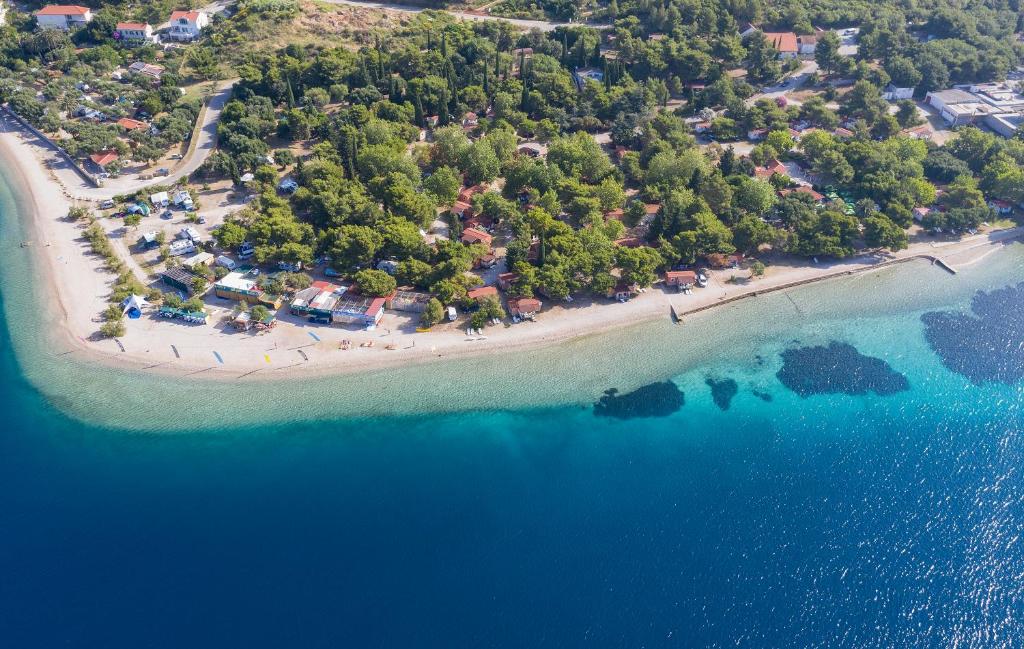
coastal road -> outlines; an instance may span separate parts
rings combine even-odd
[[[492,15],[488,13],[480,13],[449,10],[439,10],[463,20],[481,21],[496,20],[504,21],[524,29],[534,29],[546,32],[553,31],[559,27],[584,26],[596,29],[608,29],[611,25],[603,24],[577,23],[507,18]],[[419,13],[432,8],[396,3],[354,0],[324,0],[326,3],[371,9],[386,10],[407,13]]]

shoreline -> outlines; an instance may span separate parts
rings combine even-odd
[[[688,321],[715,312],[717,307],[808,284],[855,275],[917,260],[945,260],[981,250],[983,256],[1024,234],[1024,227],[995,231],[952,242],[919,242],[896,254],[863,254],[849,259],[814,265],[771,265],[765,277],[741,283],[729,283],[730,270],[713,272],[708,289],[696,289],[690,296],[653,287],[625,304],[579,299],[572,306],[546,304],[537,322],[485,329],[485,339],[466,339],[463,322],[441,325],[428,332],[415,332],[418,314],[400,315],[388,312],[378,330],[371,332],[343,327],[310,325],[283,312],[277,328],[259,335],[229,331],[218,321],[233,304],[209,299],[211,324],[195,328],[145,315],[139,320],[125,320],[129,332],[118,341],[94,337],[112,280],[82,239],[80,226],[63,218],[73,203],[52,172],[43,165],[37,145],[24,139],[24,133],[6,121],[0,136],[0,161],[12,193],[19,201],[17,212],[28,235],[33,278],[49,291],[53,299],[47,300],[55,326],[44,334],[57,343],[52,354],[72,354],[79,359],[121,369],[221,381],[238,380],[268,381],[347,374],[485,355],[497,356],[589,337],[668,317],[671,308]],[[341,339],[352,340],[352,350],[339,349]],[[968,264],[972,261],[955,259],[948,265]],[[104,229],[113,232],[110,220],[103,220]],[[372,340],[373,347],[359,347]]]

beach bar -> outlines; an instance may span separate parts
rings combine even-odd
[[[265,293],[256,281],[239,272],[231,272],[213,285],[216,297],[248,302],[252,304],[260,303],[276,309],[280,306],[280,299]]]

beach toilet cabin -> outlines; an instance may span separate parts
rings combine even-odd
[[[240,331],[244,331],[248,330],[252,322],[252,318],[249,312],[244,310],[236,314],[231,323],[234,328]]]

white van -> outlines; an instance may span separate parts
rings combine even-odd
[[[454,322],[457,318],[457,312],[454,306],[447,306],[447,317],[450,322]]]
[[[223,267],[229,270],[233,270],[237,267],[235,261],[228,257],[223,255],[219,255],[215,261],[216,265]]]

